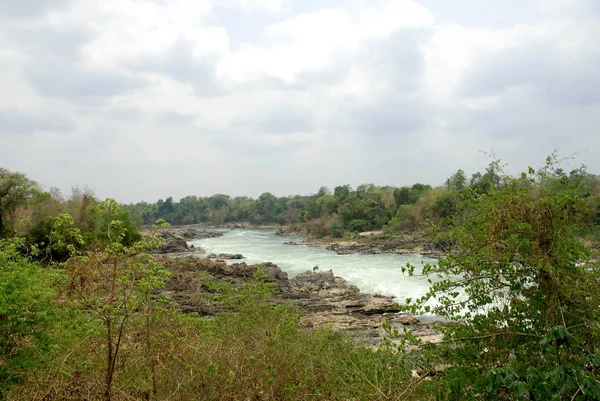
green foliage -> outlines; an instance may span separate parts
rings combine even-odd
[[[579,239],[578,232],[588,213],[588,199],[581,194],[579,184],[564,183],[554,168],[555,158],[548,158],[546,167],[537,171],[531,170],[518,179],[507,176],[484,192],[469,188],[458,207],[457,214],[449,220],[450,229],[443,235],[456,245],[456,249],[436,264],[423,266],[423,273],[431,277],[431,290],[410,309],[416,311],[427,309],[460,323],[441,326],[447,342],[436,354],[445,361],[456,365],[440,382],[452,388],[454,374],[474,369],[479,372],[475,380],[463,383],[460,390],[502,399],[523,398],[540,399],[581,397],[595,400],[600,391],[598,369],[590,360],[596,360],[594,349],[600,341],[598,264],[589,260],[590,252]],[[488,172],[499,171],[491,167]]]
[[[20,173],[12,173],[3,168],[0,168],[0,237],[7,233],[11,233],[15,228],[15,219],[13,215],[18,207],[26,205],[29,200],[34,196],[37,191],[37,184],[33,181],[29,180],[26,176]]]
[[[69,256],[78,254],[85,245],[85,241],[83,236],[72,217],[68,214],[63,214],[53,217],[49,217],[39,222],[28,234],[28,239],[36,256],[49,263],[53,261],[60,262],[64,262]]]
[[[126,246],[130,246],[142,239],[127,209],[123,208],[120,204],[113,199],[109,199],[97,205],[94,210],[94,217],[99,223],[98,231],[94,232],[94,240],[99,242],[100,246],[117,242],[121,243]]]
[[[466,186],[467,181],[466,176],[463,170],[461,169],[460,169],[448,179],[448,187],[455,190],[459,191],[464,189]]]
[[[268,399],[291,400],[307,399],[328,400],[377,400],[400,399],[410,392],[409,371],[405,362],[388,352],[376,352],[357,345],[348,338],[327,329],[308,332],[301,327],[301,315],[288,305],[275,305],[271,303],[272,285],[264,282],[264,275],[259,269],[252,280],[237,290],[223,283],[207,282],[223,304],[228,305],[226,312],[209,319],[180,314],[168,309],[140,309],[129,317],[125,333],[120,342],[120,353],[113,379],[113,399],[170,399],[179,400]],[[10,399],[107,399],[104,393],[106,346],[98,335],[107,335],[105,331],[91,334],[82,340],[83,346],[74,345],[58,358],[60,368],[34,370],[22,386],[13,387]],[[90,296],[85,309],[94,313],[100,300]],[[102,310],[105,316],[118,313],[115,308]],[[101,299],[110,300],[110,290]],[[86,286],[98,285],[91,279]],[[84,353],[77,351],[84,347],[88,351]],[[151,317],[149,326],[146,317]]]
[[[60,316],[59,309],[55,302],[58,294],[55,285],[61,281],[61,274],[51,269],[42,269],[20,253],[25,247],[24,241],[20,239],[0,240],[0,399],[6,387],[21,379],[22,371],[35,367],[42,363],[41,357],[47,352],[52,343],[51,332],[50,328],[56,319]]]

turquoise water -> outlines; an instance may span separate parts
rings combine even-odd
[[[410,277],[402,273],[401,268],[408,263],[416,266],[418,271],[423,263],[434,263],[435,259],[428,258],[417,254],[409,255],[382,254],[378,255],[340,255],[319,247],[283,245],[289,241],[302,241],[302,237],[274,235],[275,231],[270,229],[237,229],[235,230],[223,230],[224,236],[215,238],[192,240],[188,244],[202,247],[208,253],[240,253],[245,257],[244,262],[251,264],[269,261],[275,263],[291,277],[308,270],[312,270],[313,266],[319,265],[320,270],[332,270],[334,275],[343,277],[349,282],[358,286],[361,291],[395,296],[400,303],[407,297],[415,298],[424,294],[429,286],[427,279],[420,277]]]

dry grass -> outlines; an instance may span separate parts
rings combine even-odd
[[[346,338],[328,330],[305,332],[299,325],[300,316],[285,306],[269,306],[264,301],[269,291],[254,282],[233,301],[236,310],[216,317],[202,318],[195,315],[182,315],[173,311],[164,311],[153,319],[150,336],[143,332],[141,322],[132,320],[128,329],[115,375],[113,400],[304,400],[393,400],[403,394],[406,386],[411,380],[409,371],[398,358],[390,353],[377,353],[356,345]],[[14,389],[11,400],[104,400],[104,375],[105,351],[100,330],[96,335],[74,344],[44,369],[29,373],[24,384]],[[152,369],[156,379],[153,384]]]

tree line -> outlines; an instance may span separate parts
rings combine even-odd
[[[439,187],[420,183],[401,187],[362,184],[354,188],[349,185],[336,186],[332,191],[326,187],[320,187],[316,194],[278,197],[267,191],[255,199],[245,196],[233,197],[223,194],[208,196],[186,196],[177,202],[171,197],[153,203],[141,202],[124,206],[119,217],[131,228],[129,242],[137,240],[133,228],[148,227],[160,218],[172,225],[204,224],[216,226],[239,223],[254,225],[293,225],[303,228],[306,233],[313,236],[343,237],[370,230],[381,230],[390,235],[400,232],[424,232],[435,226],[444,225],[447,219],[456,213],[467,194],[483,195],[502,186],[500,166],[492,163],[482,172],[477,172],[468,177],[462,169],[455,172]],[[103,235],[102,227],[109,223],[100,219],[93,209],[100,202],[89,188],[74,187],[71,194],[67,199],[55,187],[46,192],[24,175],[0,169],[0,232],[26,234],[32,242],[43,242],[49,240],[48,235],[56,216],[66,213],[72,216],[77,226],[86,236]],[[589,196],[599,200],[600,178],[581,167],[567,172],[559,168],[555,176],[564,186],[575,185]],[[600,207],[597,202],[591,206],[587,225],[593,234],[600,220]]]
[[[354,188],[349,185],[336,186],[333,191],[326,187],[320,187],[316,194],[278,197],[269,192],[265,192],[255,199],[247,197],[230,197],[221,193],[208,197],[188,196],[177,202],[171,197],[152,203],[143,202],[127,205],[133,220],[140,225],[148,225],[160,217],[173,225],[182,225],[203,223],[217,225],[243,222],[255,225],[274,224],[301,226],[308,235],[342,237],[370,230],[382,230],[387,234],[425,231],[435,225],[444,224],[445,220],[456,212],[467,193],[481,195],[500,188],[502,184],[500,166],[491,163],[483,172],[477,172],[468,177],[462,169],[457,170],[441,186],[435,187],[421,183],[400,187],[363,184]],[[560,168],[556,174],[562,185],[581,185],[581,190],[597,199],[600,178],[581,167],[566,172]],[[589,227],[597,225],[599,208],[596,203],[590,211]]]

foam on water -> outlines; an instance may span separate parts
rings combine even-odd
[[[401,268],[408,263],[416,266],[417,270],[425,263],[434,263],[435,259],[427,258],[417,254],[409,255],[382,254],[378,255],[340,255],[319,247],[283,245],[289,241],[302,241],[302,237],[274,235],[275,230],[259,229],[238,229],[234,230],[223,230],[223,237],[193,240],[189,243],[201,247],[208,253],[240,253],[245,256],[245,262],[251,264],[269,261],[275,263],[291,277],[305,271],[310,270],[317,264],[321,270],[332,270],[335,275],[343,277],[349,282],[356,285],[364,292],[395,296],[401,303],[406,297],[416,298],[423,295],[429,287],[427,280],[422,277],[415,276],[411,277],[402,273]]]

